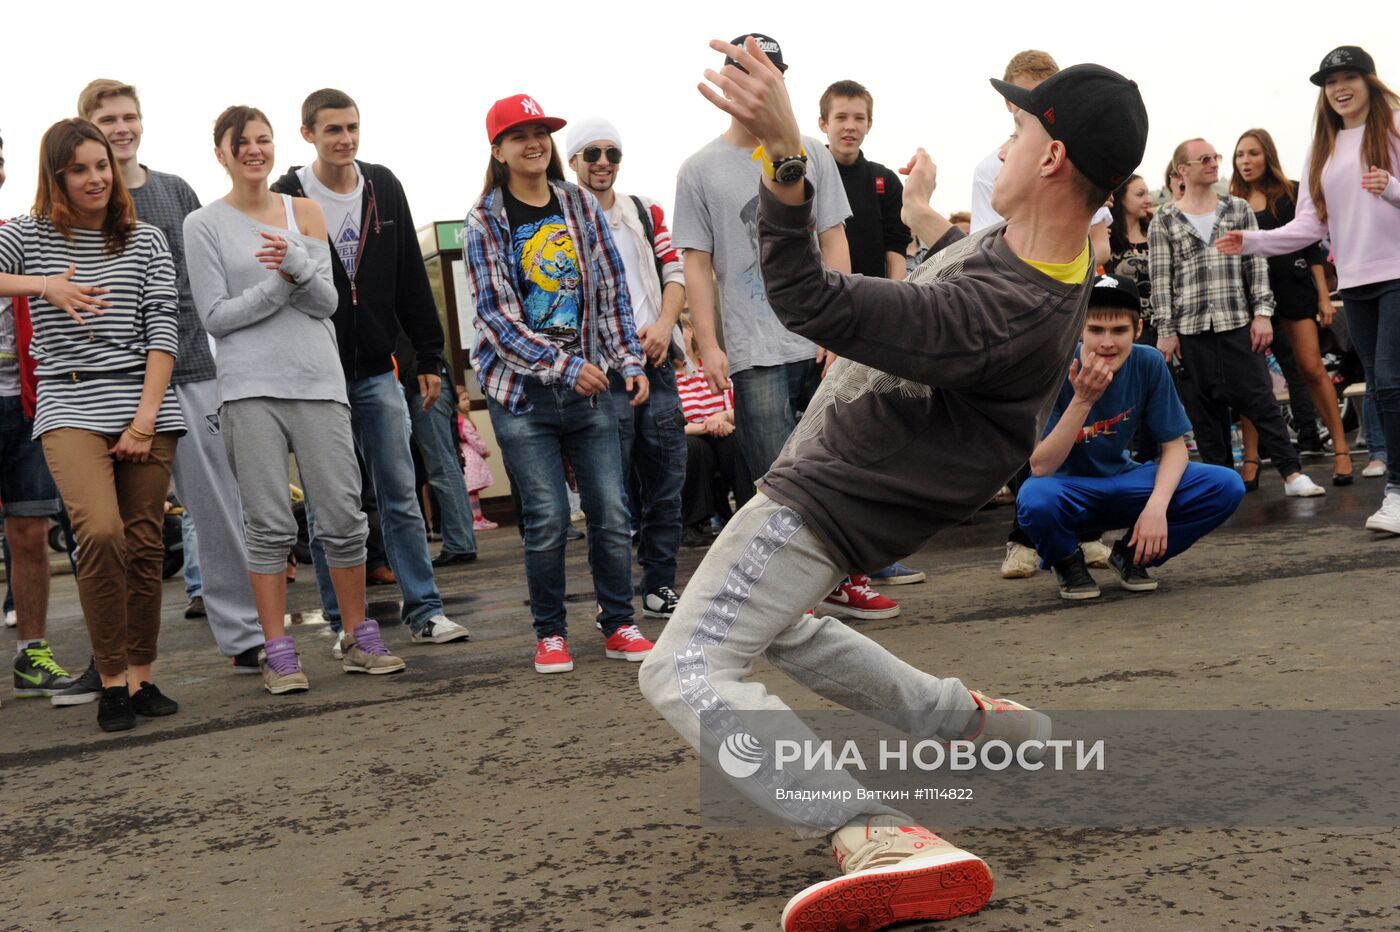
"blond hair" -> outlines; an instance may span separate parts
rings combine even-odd
[[[83,89],[78,98],[78,115],[83,119],[89,119],[91,114],[98,109],[105,98],[119,96],[131,97],[136,106],[137,114],[141,116],[141,108],[139,96],[134,86],[112,79],[100,78],[92,81]]]

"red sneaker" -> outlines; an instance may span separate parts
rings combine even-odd
[[[638,662],[643,661],[653,648],[653,643],[646,639],[635,624],[619,627],[605,642],[605,653],[607,658]]]
[[[882,824],[873,820],[844,826],[832,836],[832,847],[843,876],[812,885],[791,898],[782,913],[783,932],[825,932],[844,929],[874,930],[912,920],[942,920],[977,912],[988,903],[995,883],[989,868],[979,857],[958,848],[920,826]]]
[[[875,592],[870,586],[868,576],[858,575],[846,578],[823,602],[820,607],[836,617],[864,620],[874,620],[892,618],[900,615],[900,607],[896,602]]]
[[[572,671],[574,667],[572,658],[568,651],[566,639],[560,636],[542,638],[538,642],[534,663],[536,672],[544,674],[562,673]]]

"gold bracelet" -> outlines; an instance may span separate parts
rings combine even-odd
[[[141,431],[134,427],[134,424],[129,424],[125,431],[137,441],[144,442],[152,440],[155,436],[155,432],[149,433]]]

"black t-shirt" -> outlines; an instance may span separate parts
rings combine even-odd
[[[1318,242],[1293,252],[1267,258],[1269,283],[1282,316],[1290,318],[1315,316],[1318,301],[1316,287],[1310,266],[1319,265],[1326,261],[1326,253]],[[1277,215],[1266,206],[1264,210],[1254,212],[1260,230],[1270,230],[1282,227],[1294,219],[1296,208],[1297,185],[1293,183],[1293,197],[1281,198],[1277,208]]]
[[[902,185],[896,174],[880,164],[867,160],[862,153],[851,166],[837,164],[852,214],[844,223],[850,252],[852,273],[876,277],[887,277],[886,252],[904,255],[912,237],[910,231],[900,220],[902,204]]]
[[[525,324],[535,333],[549,340],[565,352],[577,353],[580,346],[579,332],[582,304],[578,251],[570,233],[558,198],[552,192],[549,203],[539,207],[527,204],[514,197],[508,189],[503,189],[505,209],[511,232],[511,254],[516,267]]]

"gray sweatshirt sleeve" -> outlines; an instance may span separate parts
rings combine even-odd
[[[937,387],[957,389],[980,385],[987,371],[1005,363],[1006,335],[997,333],[977,294],[967,281],[924,283],[845,275],[824,269],[811,233],[812,202],[810,185],[803,205],[790,206],[780,203],[764,185],[760,193],[759,230],[762,273],[771,306],[786,328],[840,355],[900,377]]]
[[[186,258],[192,294],[198,311],[207,331],[217,339],[259,322],[289,304],[295,286],[271,271],[257,284],[236,295],[229,294],[219,249],[218,234],[201,210],[186,217],[184,224]]]
[[[288,271],[296,283],[291,303],[293,308],[315,319],[330,318],[338,308],[339,298],[333,279],[332,264],[333,258],[327,243],[323,241],[309,241],[289,237],[289,258],[295,249],[305,258],[304,264],[299,265],[296,272]]]

